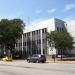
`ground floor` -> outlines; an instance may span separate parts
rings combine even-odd
[[[56,48],[50,49],[52,48],[47,48],[47,50],[46,48],[44,52],[43,50],[43,54],[47,56],[51,56],[56,55],[56,57],[61,57],[61,55],[64,56],[69,57],[73,57],[74,56],[75,58],[75,49],[71,50],[61,50],[63,51],[59,50],[54,49]],[[24,51],[20,50],[18,52],[19,56],[22,56],[20,57],[25,58],[34,54],[41,54],[41,50],[35,50],[37,49],[33,50],[29,49],[31,50],[22,50]]]

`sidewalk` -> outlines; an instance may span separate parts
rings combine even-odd
[[[0,61],[0,65],[4,65],[15,66],[21,66],[19,65],[24,66],[26,64],[31,64],[33,63],[29,63],[25,60],[14,60],[12,61]],[[45,64],[55,63],[62,64],[75,64],[75,61],[51,61],[47,60]],[[40,64],[41,64],[41,63],[37,63]],[[36,63],[35,62],[35,64],[36,64]],[[42,63],[42,64],[43,64],[44,63]]]
[[[54,59],[50,58],[47,58],[47,62],[50,63],[64,63],[75,64],[75,57],[73,58],[63,58],[62,60],[59,58]]]
[[[64,63],[71,64],[75,64],[75,61],[59,61],[55,60],[57,61],[46,61],[49,63]]]

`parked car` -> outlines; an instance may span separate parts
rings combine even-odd
[[[45,63],[46,62],[46,58],[45,55],[37,54],[35,54],[27,58],[27,62],[29,63],[30,62],[36,63],[34,62],[41,63],[39,62]]]

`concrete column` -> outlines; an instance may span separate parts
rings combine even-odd
[[[19,44],[19,39],[18,41],[18,45],[17,48],[19,52],[20,50],[19,47],[20,49]]]
[[[17,46],[15,42],[15,49],[17,49]],[[18,41],[17,42],[18,44]]]
[[[22,35],[22,57],[23,55],[23,33]]]
[[[30,33],[30,37],[31,47],[31,51],[30,52],[32,56],[32,32]]]
[[[40,30],[41,42],[41,54],[43,54],[43,45],[42,34],[42,29]]]
[[[27,49],[28,51],[27,47],[28,49],[27,44],[27,32],[26,34],[26,56],[28,56],[28,52]]]
[[[49,49],[48,40],[47,43],[47,55],[49,55]]]

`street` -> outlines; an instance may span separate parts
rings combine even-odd
[[[23,60],[24,61],[18,61],[8,62],[0,61],[0,75],[75,75],[75,64],[65,63],[27,63],[27,62]]]

